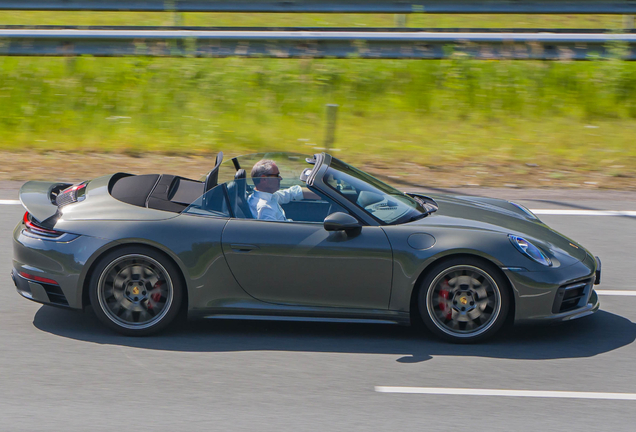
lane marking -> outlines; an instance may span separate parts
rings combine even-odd
[[[545,391],[523,390],[483,389],[451,388],[421,387],[404,387],[376,386],[375,391],[381,393],[419,394],[438,395],[455,395],[478,396],[522,397],[548,398],[583,399],[625,400],[632,400],[636,401],[636,393],[611,393],[589,392],[563,391]]]
[[[552,215],[575,216],[625,216],[636,217],[636,211],[605,210],[588,210],[554,209],[531,209],[529,210],[537,215]]]
[[[538,215],[550,215],[573,216],[621,216],[636,217],[636,211],[626,210],[628,211],[614,210],[582,210],[560,209],[531,209],[529,210]],[[0,205],[19,205],[22,203],[18,200],[0,200]]]
[[[538,215],[551,215],[574,216],[623,216],[636,217],[636,211],[628,210],[583,210],[561,209],[531,209],[529,210]],[[0,200],[0,205],[19,205],[22,203],[18,200]]]
[[[596,293],[600,295],[615,296],[636,296],[636,291],[622,290],[595,290]]]

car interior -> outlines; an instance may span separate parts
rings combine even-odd
[[[288,219],[293,221],[314,222],[322,223],[327,216],[335,211],[341,211],[346,212],[346,210],[319,192],[314,189],[310,189],[321,198],[312,200],[306,199],[299,201],[294,201],[281,205]],[[246,219],[254,219],[254,215],[250,211],[248,200],[249,196],[254,192],[254,187],[253,180],[247,176],[245,169],[241,168],[240,162],[236,157],[232,161],[236,170],[233,180],[226,183],[229,201],[234,217]],[[281,190],[297,184],[306,187],[307,171],[303,170],[299,179],[286,180],[281,183]]]
[[[242,167],[238,158],[231,159],[235,171],[233,180],[218,185],[219,173],[223,159],[223,152],[217,155],[214,167],[203,180],[195,180],[167,174],[154,174],[136,175],[125,173],[117,173],[110,179],[109,192],[114,198],[135,206],[178,213],[191,208],[198,214],[222,215],[245,219],[254,219],[247,200],[254,190],[253,181]],[[288,219],[307,222],[323,222],[328,215],[336,211],[346,212],[346,210],[316,190],[311,190],[322,199],[295,201],[282,205]],[[297,184],[306,187],[307,170],[303,170],[300,178],[284,181],[280,189]],[[224,187],[227,195],[219,193],[221,190],[213,190],[218,186]],[[229,201],[229,211],[225,196]]]

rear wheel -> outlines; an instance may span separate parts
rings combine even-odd
[[[90,285],[90,298],[97,317],[110,328],[125,335],[136,336],[150,335],[163,329],[177,316],[182,298],[182,288],[177,267],[164,256],[153,249],[142,247],[128,247],[111,252],[103,257],[94,272]]]
[[[494,335],[504,323],[509,310],[510,294],[505,280],[492,264],[470,257],[468,258],[456,258],[439,264],[432,268],[422,283],[418,297],[419,310],[424,324],[436,335],[446,340],[457,343],[469,343],[481,341]]]

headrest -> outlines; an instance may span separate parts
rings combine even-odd
[[[223,152],[219,152],[216,157],[215,166],[208,174],[206,178],[205,185],[205,192],[210,190],[218,184],[218,179],[219,169],[221,164],[223,160]]]

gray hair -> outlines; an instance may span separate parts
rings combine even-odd
[[[275,165],[275,161],[271,160],[265,160],[265,159],[257,162],[253,167],[251,171],[251,178],[259,178],[272,173],[274,165]]]

